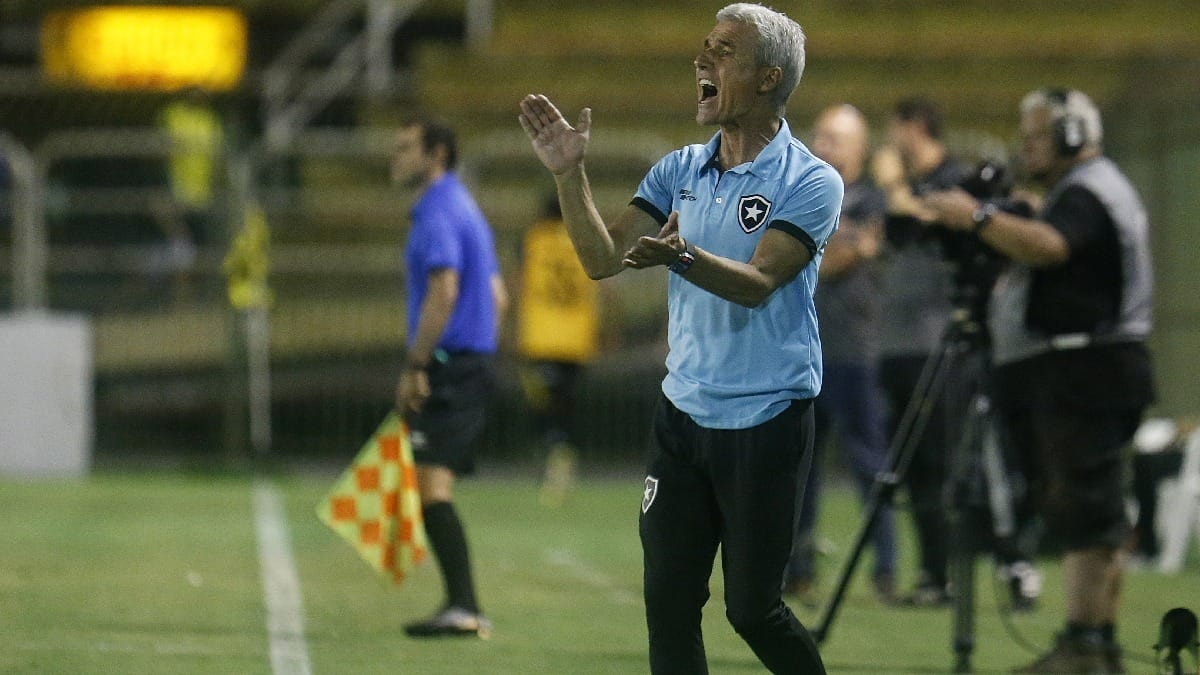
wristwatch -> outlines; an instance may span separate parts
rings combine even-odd
[[[695,261],[695,256],[689,244],[684,240],[684,248],[679,254],[677,259],[668,267],[669,271],[682,275],[687,272]]]
[[[998,210],[997,205],[990,203],[983,203],[972,212],[973,231],[978,234],[989,224]]]

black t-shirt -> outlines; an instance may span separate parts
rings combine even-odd
[[[1101,333],[1115,325],[1121,303],[1122,283],[1121,254],[1116,225],[1096,195],[1084,187],[1076,185],[1067,188],[1042,217],[1065,237],[1070,250],[1069,260],[1061,266],[1035,269],[1026,316],[1027,327],[1048,336],[1075,333]],[[1093,345],[1089,348],[1058,350],[997,368],[994,379],[998,401],[1020,401],[1032,388],[1047,394],[1059,406],[1068,410],[1092,411],[1139,410],[1155,399],[1149,352],[1141,342]]]
[[[1067,188],[1044,216],[1045,220],[1057,229],[1066,240],[1070,251],[1069,258],[1062,266],[1035,269],[1025,322],[1031,330],[1048,335],[1085,332],[1090,333],[1103,332],[1115,326],[1121,302],[1122,290],[1121,255],[1116,226],[1107,210],[1090,190],[1078,185]]]

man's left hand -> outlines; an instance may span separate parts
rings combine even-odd
[[[642,269],[662,265],[670,265],[677,261],[679,256],[685,249],[685,242],[679,234],[678,213],[673,211],[670,215],[666,223],[656,236],[641,236],[634,246],[625,253],[622,262],[624,266],[636,269]]]

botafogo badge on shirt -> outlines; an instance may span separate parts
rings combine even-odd
[[[761,195],[756,194],[740,197],[738,211],[738,223],[745,233],[750,233],[760,228],[766,221],[772,205],[770,201]]]

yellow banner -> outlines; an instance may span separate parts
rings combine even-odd
[[[142,89],[168,91],[196,87],[217,91],[233,89],[240,82],[245,68],[247,45],[247,28],[245,18],[237,9],[225,7],[103,6],[50,12],[43,21],[41,38],[43,66],[48,79],[57,84],[107,90],[127,90]]]

